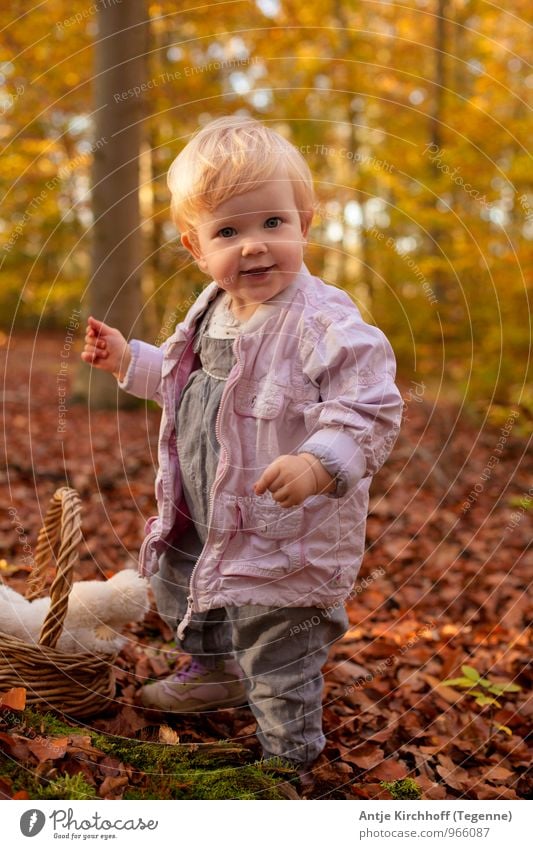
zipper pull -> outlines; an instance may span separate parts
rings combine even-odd
[[[178,626],[176,634],[178,640],[181,641],[183,640],[185,630],[190,621],[192,617],[193,607],[193,598],[191,594],[188,598],[188,603],[186,612],[185,616]]]

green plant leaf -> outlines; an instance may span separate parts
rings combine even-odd
[[[512,496],[508,501],[509,505],[512,507],[522,508],[525,511],[533,509],[533,501],[530,497],[521,495],[523,496]]]
[[[460,666],[464,676],[475,683],[478,683],[481,677],[478,671],[473,667],[465,665]]]
[[[496,723],[496,726],[497,730],[505,732],[507,735],[512,736],[512,732],[510,728],[507,726]]]
[[[522,688],[518,685],[509,682],[509,683],[498,684],[498,683],[491,684],[489,691],[497,695],[500,695],[505,692],[519,692]]]
[[[501,704],[497,700],[482,694],[476,698],[476,703],[481,706],[490,705],[494,705],[500,708]]]
[[[505,685],[505,691],[508,692],[518,692],[522,690],[522,686],[513,683],[509,683]]]
[[[468,688],[472,687],[474,684],[471,679],[465,678],[458,678],[454,679],[448,679],[440,683],[445,686],[454,686]]]

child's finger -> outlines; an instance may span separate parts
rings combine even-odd
[[[85,342],[88,344],[92,344],[96,345],[101,348],[105,348],[107,344],[105,339],[101,338],[98,334],[91,330],[88,330],[85,336]]]
[[[84,351],[81,354],[81,359],[85,362],[91,364],[96,363],[98,359],[101,359],[97,353]]]
[[[284,486],[271,490],[273,499],[280,503],[281,503],[289,499],[290,500],[292,496],[290,491],[288,487]]]
[[[86,359],[85,355],[91,358],[91,360],[98,359],[106,359],[109,355],[107,351],[103,351],[93,346],[86,345],[82,354],[82,359]]]
[[[277,491],[272,493],[273,498],[282,508],[288,508],[296,505],[300,503],[300,500],[297,494],[292,492],[291,488],[289,486],[279,487]]]
[[[101,350],[101,346],[94,339],[90,339],[85,341],[84,350],[86,352],[96,352]]]
[[[281,472],[275,464],[270,464],[253,486],[254,491],[256,495],[262,495],[267,489],[271,489],[271,487]]]
[[[91,316],[89,316],[88,321],[88,325],[95,333],[95,335],[102,335],[109,327],[103,322],[98,320]]]
[[[100,338],[99,334],[93,329],[88,327],[85,337],[86,342],[92,342],[95,340]]]
[[[263,476],[261,476],[260,479],[253,484],[253,490],[256,495],[262,495],[266,490],[266,485],[265,485],[263,480]]]

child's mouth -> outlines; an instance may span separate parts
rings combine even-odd
[[[257,267],[240,272],[244,276],[255,277],[259,277],[267,274],[274,269],[274,265],[269,266],[265,266]]]

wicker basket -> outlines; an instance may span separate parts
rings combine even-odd
[[[74,568],[78,561],[78,548],[82,538],[80,523],[81,502],[76,490],[64,487],[57,490],[52,499],[37,540],[34,565],[28,583],[26,598],[33,599],[42,593],[50,563],[59,545],[55,577],[51,587],[51,606],[42,627],[38,644],[29,643],[0,632],[0,691],[13,687],[26,687],[26,701],[28,705],[55,710],[71,716],[86,717],[102,712],[111,706],[116,688],[113,671],[115,656],[63,652],[55,648],[64,624]]]

